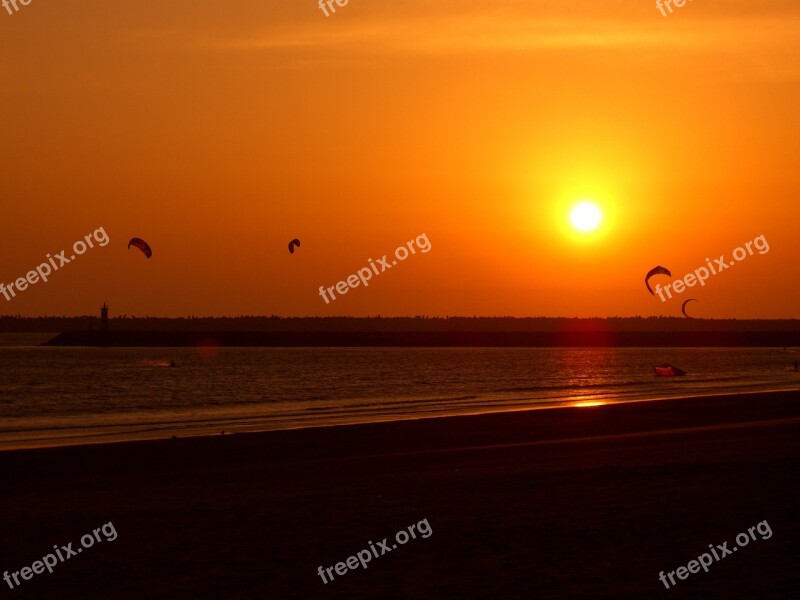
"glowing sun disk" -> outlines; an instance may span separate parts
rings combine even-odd
[[[570,220],[573,226],[578,230],[586,232],[594,230],[599,226],[602,219],[602,214],[598,206],[590,202],[581,202],[573,207],[570,216]]]

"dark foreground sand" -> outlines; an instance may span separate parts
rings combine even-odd
[[[111,520],[119,535],[117,541],[100,543],[13,590],[0,580],[0,596],[11,598],[377,598],[761,598],[796,598],[800,592],[800,525],[799,520],[800,392],[784,392],[474,416],[294,431],[0,453],[0,532],[0,571],[17,571],[51,551],[54,544],[79,546],[80,536]],[[427,518],[434,534],[411,541],[326,585],[316,573],[318,565],[330,567],[383,538]],[[657,575],[686,564],[714,544],[735,545],[734,536],[767,519],[773,538],[755,541],[667,591]]]

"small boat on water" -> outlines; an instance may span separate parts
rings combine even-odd
[[[654,369],[656,376],[665,377],[685,376],[686,372],[681,369],[668,364],[656,366],[655,365]]]

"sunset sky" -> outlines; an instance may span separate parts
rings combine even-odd
[[[680,315],[680,302],[694,296],[693,315],[711,318],[800,318],[800,3],[795,0],[695,0],[664,18],[651,0],[515,0],[496,2],[425,0],[352,0],[326,18],[315,0],[165,0],[155,3],[34,0],[12,16],[0,7],[0,281],[8,284],[101,226],[112,243],[93,249],[8,302],[0,295],[0,314],[43,315],[94,314],[105,299],[115,315],[450,315],[577,316]],[[661,264],[680,277],[762,234],[771,251],[753,256],[666,304],[646,292],[643,279],[648,269]],[[423,233],[430,239],[431,252],[415,255],[327,306],[317,293]],[[586,235],[569,226],[569,209],[583,199],[595,202],[604,215],[599,231]],[[155,255],[149,260],[126,244],[134,235],[149,241]],[[303,245],[291,256],[286,245],[297,236]]]

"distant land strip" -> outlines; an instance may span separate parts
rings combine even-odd
[[[65,331],[43,345],[50,346],[166,347],[441,347],[795,347],[800,346],[800,332],[796,331],[660,331],[566,331],[534,332],[384,331],[290,331],[263,332],[223,331],[115,331],[105,332],[95,331]]]
[[[197,317],[175,318],[115,316],[108,321],[110,332],[195,332],[199,333],[220,332],[273,332],[278,333],[301,332],[311,333],[378,332],[488,333],[617,332],[770,332],[800,332],[800,320],[794,319],[747,320],[725,319],[694,319],[667,317],[623,317],[599,318],[531,317],[524,318],[504,317],[282,317],[275,316]],[[0,333],[94,331],[101,329],[100,319],[95,316],[67,317],[36,317],[0,316]]]

